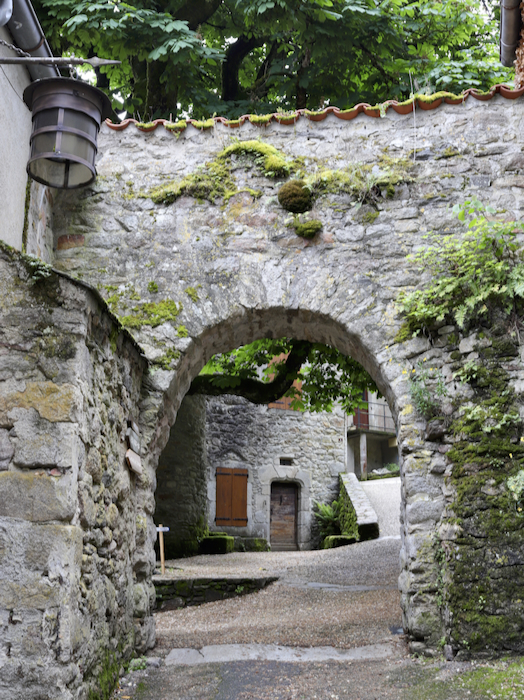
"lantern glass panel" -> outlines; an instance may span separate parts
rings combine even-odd
[[[40,153],[56,153],[56,138],[57,132],[46,132],[41,134],[36,135],[33,139],[31,153],[32,158]]]
[[[58,122],[58,109],[49,109],[41,112],[35,115],[34,120],[34,129],[36,130],[48,126],[55,126]]]
[[[64,186],[65,176],[65,170],[66,166],[65,161],[57,161],[41,158],[30,163],[29,168],[30,174],[39,181],[47,182],[52,187],[60,188]]]
[[[69,187],[78,187],[86,184],[93,180],[93,174],[88,168],[81,164],[75,163],[70,163],[69,171],[68,184]]]
[[[82,186],[87,184],[93,180],[93,172],[87,167],[81,164],[65,160],[45,159],[41,158],[30,163],[30,174],[38,180],[47,183],[52,187],[61,188],[69,188]]]
[[[80,130],[87,134],[96,140],[98,132],[98,126],[96,122],[87,115],[79,112],[78,111],[66,110],[64,114],[64,127],[68,127]]]
[[[60,152],[65,154],[66,153],[89,162],[94,162],[96,153],[92,144],[85,139],[77,135],[66,132],[63,132],[62,137],[61,149]]]

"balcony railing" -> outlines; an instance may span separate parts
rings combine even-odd
[[[353,417],[353,426],[361,430],[374,430],[383,432],[394,433],[396,432],[394,420],[387,405],[382,403],[367,401],[368,409],[357,409]]]

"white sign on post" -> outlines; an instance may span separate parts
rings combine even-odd
[[[164,543],[163,532],[169,532],[169,527],[166,527],[161,524],[155,528],[158,534],[159,532],[159,543],[161,563],[161,569],[162,575],[165,575],[165,564],[164,547]]]

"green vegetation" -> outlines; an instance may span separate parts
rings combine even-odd
[[[524,517],[524,469],[522,469],[514,476],[509,478],[507,482],[507,486],[515,502],[515,508],[517,513],[520,517]]]
[[[128,667],[128,671],[132,672],[140,670],[145,670],[147,667],[147,662],[146,657],[142,656],[142,657],[133,658],[130,662]]]
[[[340,531],[342,535],[353,537],[358,541],[359,537],[356,512],[341,478],[339,474],[339,495],[338,499],[339,505],[339,513]]]
[[[158,293],[158,285],[156,282],[152,281],[151,280],[148,284],[147,288],[150,293]]]
[[[105,650],[102,657],[101,668],[95,681],[96,688],[90,690],[88,696],[88,700],[110,700],[113,691],[118,681],[120,668],[120,662],[117,653],[113,651]]]
[[[203,554],[226,554],[234,551],[234,537],[226,535],[215,535],[211,534],[208,536],[203,538],[200,543],[200,552]]]
[[[288,162],[282,153],[272,146],[257,140],[250,140],[236,142],[222,150],[214,159],[177,182],[171,181],[152,189],[147,195],[156,203],[170,204],[183,194],[215,203],[217,199],[228,200],[239,191],[231,173],[231,157],[246,155],[253,159],[255,166],[259,168],[264,175],[269,178],[287,176],[295,166],[292,162]],[[249,190],[253,196],[260,196],[257,191]]]
[[[318,524],[320,536],[322,540],[327,537],[340,535],[339,506],[339,502],[335,499],[331,504],[321,503],[319,502],[315,503],[315,509],[314,514]]]
[[[433,273],[433,280],[422,289],[400,294],[398,301],[398,309],[407,320],[396,339],[402,340],[422,332],[431,332],[436,324],[444,322],[457,324],[461,328],[489,316],[494,309],[500,309],[507,313],[518,310],[524,297],[524,266],[515,239],[516,231],[524,228],[521,223],[487,219],[487,215],[493,216],[496,212],[490,207],[485,207],[477,200],[470,200],[463,205],[454,207],[454,211],[468,227],[460,236],[451,235],[444,239],[440,235],[437,245],[428,247],[411,258],[423,270],[431,269]]]
[[[323,227],[322,222],[319,220],[313,219],[305,222],[301,222],[296,218],[293,223],[293,227],[297,236],[307,239],[313,239],[317,233],[321,231]]]
[[[375,222],[376,218],[380,215],[378,211],[371,211],[364,214],[363,213],[362,219],[363,223],[367,224],[371,224]]]
[[[514,551],[521,551],[524,532],[522,513],[522,484],[524,469],[524,438],[519,403],[508,368],[519,352],[519,328],[524,296],[524,268],[521,251],[514,238],[521,225],[496,219],[494,211],[473,200],[455,208],[455,212],[468,229],[460,236],[451,235],[413,257],[421,266],[434,272],[434,276],[423,288],[400,296],[399,307],[407,319],[399,336],[408,338],[421,332],[431,335],[442,324],[452,324],[468,333],[476,332],[475,359],[468,359],[457,347],[460,338],[455,332],[447,337],[455,381],[468,385],[468,392],[448,401],[450,410],[441,418],[447,433],[454,440],[445,454],[451,469],[446,481],[455,498],[446,509],[441,526],[451,528],[456,534],[453,539],[434,542],[439,604],[451,624],[446,642],[463,654],[521,649],[524,630],[522,590],[524,583],[522,567],[512,565]],[[420,362],[409,374],[410,391],[414,406],[428,420],[442,414],[441,403],[447,393],[439,370]]]
[[[472,700],[520,700],[524,693],[524,662],[522,658],[514,659],[510,658],[496,661],[483,661],[456,667],[453,673],[443,673],[442,661],[425,663],[417,662],[402,666],[390,674],[389,682],[394,688],[402,687],[406,688],[402,696],[403,700],[458,700],[458,698],[472,698]]]
[[[190,298],[195,304],[199,301],[199,297],[198,293],[197,288],[193,287],[187,287],[184,291]],[[202,285],[198,285],[199,289]]]
[[[182,310],[182,304],[170,299],[165,299],[157,303],[143,303],[133,309],[133,314],[121,316],[119,320],[125,328],[140,328],[145,325],[156,327],[168,321],[175,321]]]
[[[339,477],[339,493],[338,500],[334,500],[331,504],[315,503],[315,509],[314,514],[318,524],[320,536],[322,541],[321,546],[326,549],[353,543],[360,539],[355,510],[347,492],[341,477]]]
[[[180,352],[174,348],[170,348],[162,355],[153,361],[153,364],[162,368],[162,369],[169,370],[174,368],[173,365],[180,357]]]
[[[376,165],[366,164],[354,164],[343,169],[334,170],[326,169],[311,173],[305,176],[306,185],[310,188],[314,198],[324,194],[331,194],[346,193],[355,197],[357,201],[354,207],[356,212],[362,205],[368,204],[375,208],[383,193],[387,199],[394,197],[396,184],[413,181],[412,171],[414,167],[413,161],[405,157],[392,157],[385,150],[379,157]],[[369,212],[367,223],[371,223],[380,212]]]
[[[378,391],[374,382],[360,364],[331,347],[318,343],[293,339],[282,338],[259,340],[228,353],[216,355],[205,365],[200,374],[193,381],[188,393],[210,395],[233,394],[242,396],[255,403],[265,404],[278,400],[283,396],[292,396],[291,406],[297,410],[320,411],[331,411],[335,401],[350,415],[355,409],[366,405],[362,398],[364,390]],[[295,384],[301,382],[300,390]]]
[[[244,114],[278,112],[283,116],[303,107],[315,111],[325,103],[346,108],[358,102],[377,103],[392,98],[403,100],[412,94],[447,90],[457,93],[472,86],[485,90],[494,83],[510,80],[513,71],[501,67],[498,58],[498,5],[480,0],[396,0],[389,2],[369,2],[365,0],[313,0],[299,4],[290,0],[214,0],[161,0],[154,4],[139,0],[121,10],[119,1],[95,2],[88,0],[34,0],[36,10],[55,55],[91,55],[120,59],[123,63],[96,71],[96,84],[114,98],[115,109],[136,117],[145,126],[156,117],[173,118],[185,114],[198,119],[197,128],[211,128],[209,117],[217,112],[234,120]]]
[[[418,412],[428,420],[440,414],[442,401],[447,396],[447,392],[442,374],[438,369],[426,365],[422,362],[418,362],[417,367],[408,373],[410,395]]]
[[[281,206],[288,211],[295,213],[302,213],[310,209],[312,205],[312,194],[310,189],[303,180],[292,179],[286,183],[279,189],[278,196],[278,200]]]

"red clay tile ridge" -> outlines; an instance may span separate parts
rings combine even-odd
[[[447,92],[438,92],[428,96],[424,95],[417,95],[405,101],[401,102],[390,100],[378,105],[371,105],[367,103],[360,103],[350,109],[342,110],[334,106],[330,106],[320,111],[311,111],[306,109],[281,113],[280,112],[264,115],[244,115],[235,120],[229,120],[223,117],[214,117],[204,121],[190,119],[174,122],[164,119],[158,119],[148,123],[143,123],[133,119],[126,119],[119,123],[113,123],[108,118],[105,122],[109,128],[119,131],[125,129],[131,124],[135,124],[136,128],[143,132],[154,131],[159,125],[170,131],[181,132],[189,125],[201,130],[212,128],[219,122],[230,128],[238,128],[247,121],[259,127],[264,127],[274,121],[284,125],[294,125],[302,116],[312,121],[323,121],[329,113],[342,120],[350,120],[362,113],[369,117],[378,118],[384,116],[390,108],[400,114],[408,114],[416,108],[424,110],[430,110],[438,108],[443,102],[454,105],[463,104],[471,95],[475,100],[485,101],[490,100],[496,93],[507,99],[515,99],[521,97],[524,93],[524,88],[514,89],[506,85],[498,84],[484,92],[472,87],[459,95]]]

